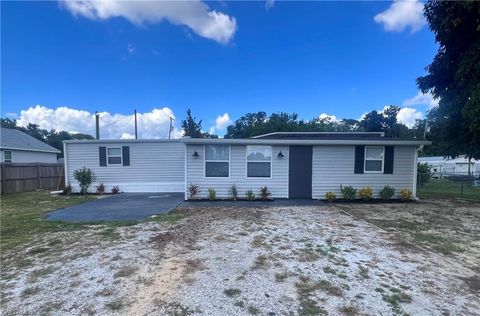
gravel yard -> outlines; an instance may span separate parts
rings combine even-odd
[[[236,314],[246,315],[397,314],[454,314],[473,315],[480,311],[480,298],[477,286],[478,271],[473,271],[472,266],[457,258],[408,243],[408,239],[371,224],[334,206],[308,206],[302,207],[240,208],[188,208],[176,210],[185,217],[175,222],[148,222],[126,227],[92,227],[81,231],[57,232],[41,236],[24,246],[2,254],[2,308],[5,314],[117,314],[140,315],[158,314],[185,315],[193,314],[216,315]]]

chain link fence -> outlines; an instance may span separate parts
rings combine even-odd
[[[430,172],[425,173],[417,173],[417,193],[418,197],[426,199],[431,198],[460,198],[478,200],[480,201],[480,172],[462,173],[449,174],[447,173],[442,173],[441,176],[435,175]]]

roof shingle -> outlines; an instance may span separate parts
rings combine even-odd
[[[13,149],[26,150],[47,152],[60,153],[60,151],[53,147],[23,132],[19,130],[15,129],[1,128],[1,141],[0,148],[5,149]]]

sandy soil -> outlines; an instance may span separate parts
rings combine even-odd
[[[208,315],[245,314],[272,315],[403,314],[420,315],[454,314],[475,315],[480,311],[480,296],[470,282],[476,273],[455,257],[440,254],[416,247],[395,235],[334,207],[322,206],[318,207],[282,207],[255,209],[229,209],[215,208],[178,210],[187,216],[178,223],[148,223],[116,229],[92,227],[89,231],[53,234],[39,238],[29,246],[5,255],[2,270],[2,308],[5,314],[79,314],[178,315],[201,314]]]

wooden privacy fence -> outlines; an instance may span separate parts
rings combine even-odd
[[[57,163],[1,163],[1,194],[10,193],[27,192],[39,189],[52,189],[63,188],[64,184],[64,168],[63,164]]]

